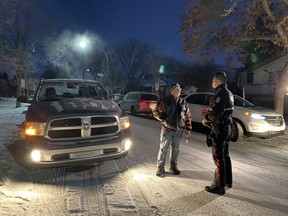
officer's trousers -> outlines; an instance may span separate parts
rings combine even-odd
[[[231,160],[229,154],[229,145],[231,134],[231,125],[221,127],[221,130],[219,130],[219,134],[215,134],[213,141],[212,150],[213,159],[216,166],[216,167],[214,175],[214,185],[218,187],[225,187],[225,184],[232,184],[232,169]]]

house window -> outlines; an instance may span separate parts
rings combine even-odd
[[[254,75],[251,71],[250,73],[247,73],[247,83],[249,84],[253,84]]]

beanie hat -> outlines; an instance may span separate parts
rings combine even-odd
[[[170,91],[174,90],[176,88],[180,88],[181,89],[180,85],[178,83],[174,82],[173,81],[170,85]]]

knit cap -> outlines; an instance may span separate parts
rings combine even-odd
[[[174,82],[173,81],[170,85],[170,91],[174,90],[176,88],[180,88],[181,89],[180,85],[178,83]]]

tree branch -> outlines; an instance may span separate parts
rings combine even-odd
[[[259,40],[268,41],[272,41],[273,39],[272,37],[268,36],[255,35],[251,37],[246,37],[235,39],[237,41],[241,42],[252,41]]]
[[[264,10],[271,19],[272,21],[275,25],[275,29],[278,33],[281,38],[282,38],[284,46],[287,47],[288,47],[287,40],[288,42],[288,39],[285,31],[281,25],[280,26],[278,22],[277,24],[277,19],[274,15],[270,8],[268,0],[264,0],[263,3],[263,8]]]
[[[288,7],[288,0],[283,0],[283,1]]]
[[[226,16],[227,16],[232,13],[235,12],[235,9],[238,1],[236,0],[235,0],[234,4],[228,9],[224,9],[224,13],[219,16],[225,17]]]

